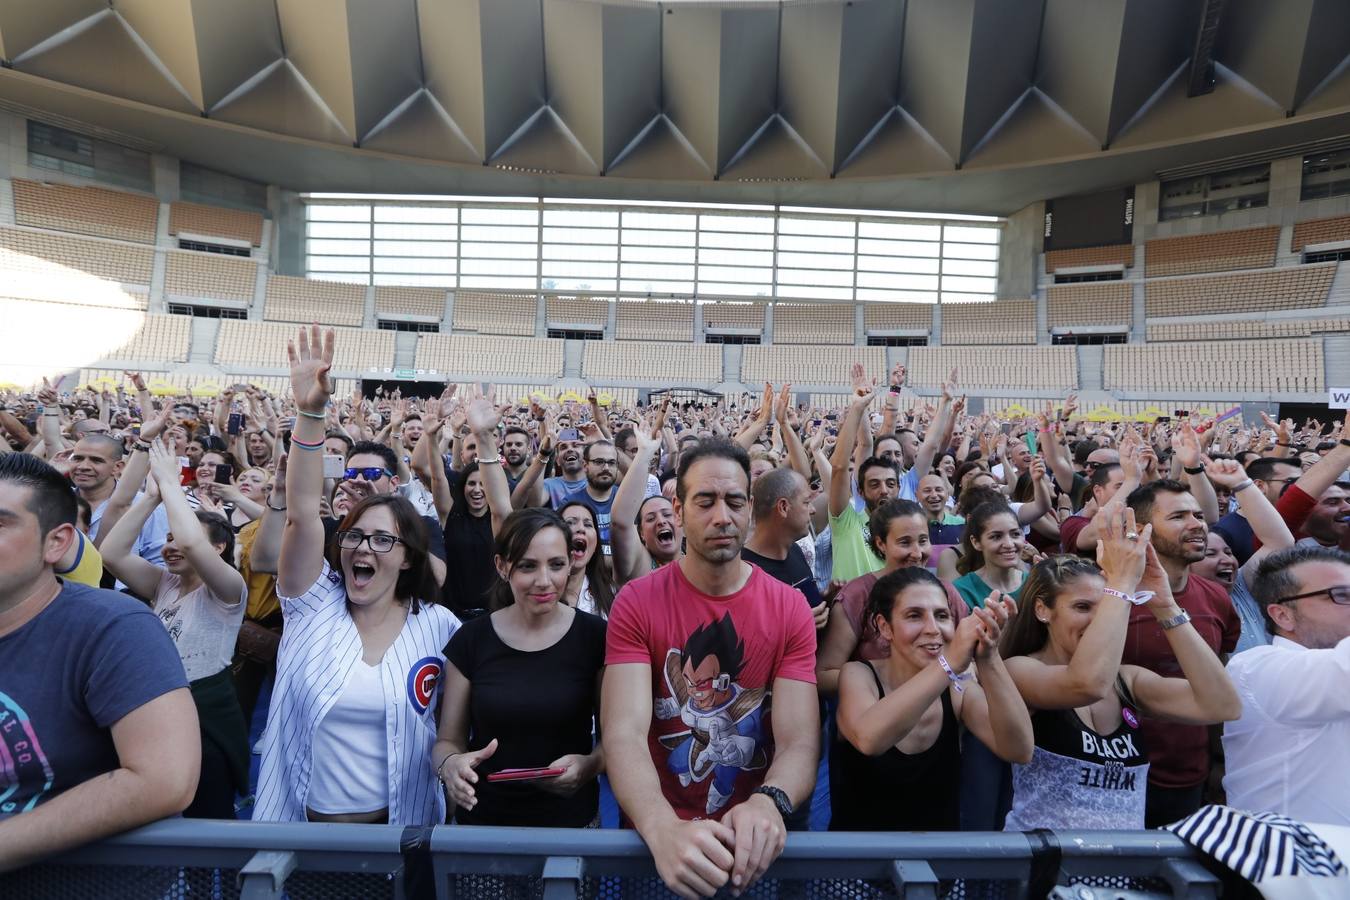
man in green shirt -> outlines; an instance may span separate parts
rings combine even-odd
[[[868,382],[861,366],[855,363],[850,371],[854,397],[843,419],[832,456],[828,503],[832,550],[832,579],[845,582],[880,569],[884,563],[870,546],[867,523],[872,512],[883,503],[902,495],[902,479],[896,467],[886,460],[871,456],[860,463],[857,470],[858,487],[866,510],[861,512],[853,506],[848,466],[864,416],[877,393],[876,380]],[[918,481],[930,468],[950,410],[950,385],[944,385],[938,414],[929,427],[917,454],[914,466],[903,478],[908,488],[906,499],[913,499]],[[902,385],[892,384],[890,391],[898,394]]]

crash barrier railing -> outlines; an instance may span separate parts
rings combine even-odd
[[[404,828],[397,826],[207,821],[166,820],[0,877],[0,897],[39,900],[338,900],[345,898],[468,900],[620,900],[674,897],[656,877],[654,864],[640,838],[632,831],[469,827]],[[1208,900],[1219,896],[1220,884],[1188,846],[1169,832],[1102,832],[792,833],[782,856],[745,896],[765,900],[858,900],[862,898],[902,898],[906,900],[1118,900]]]

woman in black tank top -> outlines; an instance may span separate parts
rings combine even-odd
[[[1016,608],[1012,600],[993,595],[958,626],[954,625],[942,583],[924,568],[902,568],[877,580],[869,596],[864,620],[888,641],[891,653],[885,660],[847,663],[840,673],[838,721],[839,741],[831,748],[832,830],[953,830],[958,826],[959,724],[963,724],[1006,761],[1029,762],[1034,747],[1030,717],[998,654],[997,645],[1002,628]]]
[[[1098,550],[1099,568],[1080,556],[1055,556],[1036,564],[1022,590],[1024,609],[1004,633],[1002,647],[1012,676],[1027,705],[1034,709],[1035,754],[1029,764],[1015,766],[1013,806],[1006,823],[1008,830],[1053,829],[1143,829],[1149,756],[1138,734],[1142,715],[1195,724],[1212,724],[1238,717],[1240,700],[1223,666],[1174,601],[1168,579],[1151,544],[1151,526],[1137,528],[1134,513],[1115,498],[1098,514],[1101,537]],[[1141,667],[1121,664],[1131,609],[1144,603],[1157,619],[1185,677],[1168,679]]]

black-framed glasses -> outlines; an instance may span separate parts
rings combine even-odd
[[[1350,585],[1338,585],[1332,587],[1279,599],[1274,602],[1282,603],[1324,595],[1328,596],[1332,602],[1338,605],[1350,605]]]
[[[352,530],[339,531],[337,536],[339,548],[353,550],[360,548],[363,543],[368,543],[371,550],[377,553],[389,553],[397,543],[405,543],[399,538],[392,535],[381,533],[368,534],[360,531]]]
[[[378,480],[382,477],[392,477],[394,473],[387,469],[382,467],[365,467],[361,468],[347,468],[344,472],[344,480],[354,480],[359,476],[363,477],[366,481],[373,482]]]

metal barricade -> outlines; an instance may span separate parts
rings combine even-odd
[[[675,896],[662,885],[641,839],[632,831],[468,827],[404,828],[393,826],[188,821],[164,821],[0,877],[0,898],[30,900],[337,900],[368,897],[386,900],[642,900]],[[743,896],[765,900],[862,900],[869,897],[914,900],[1037,900],[1050,896],[1089,900],[1164,898],[1207,900],[1218,896],[1218,883],[1184,842],[1164,831],[1133,832],[933,833],[794,833],[766,877]]]

